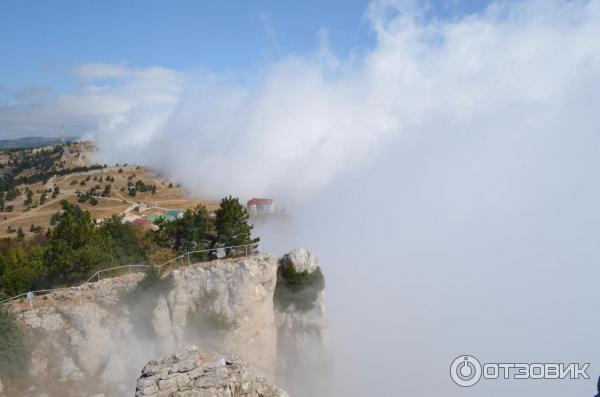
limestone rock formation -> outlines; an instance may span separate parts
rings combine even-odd
[[[175,351],[189,344],[195,344],[206,350],[238,355],[253,364],[262,375],[273,379],[276,365],[276,330],[273,306],[273,296],[276,280],[277,261],[271,254],[257,254],[249,257],[221,260],[177,268],[167,276],[171,281],[171,289],[160,294],[145,296],[139,304],[133,305],[128,297],[143,275],[138,273],[102,280],[79,290],[61,291],[34,298],[31,306],[27,301],[12,304],[11,309],[35,341],[29,375],[22,387],[34,390],[53,390],[49,395],[81,396],[82,386],[90,394],[109,391],[110,396],[130,396],[136,376],[136,370],[151,358]]]
[[[278,262],[279,266],[283,266],[292,264],[296,267],[297,271],[307,271],[310,273],[320,268],[320,263],[316,255],[310,251],[304,248],[299,248],[293,250],[279,258]]]
[[[29,377],[16,381],[2,379],[4,395],[32,397],[50,396],[73,397],[103,395],[114,397],[131,396],[139,368],[151,359],[180,349],[190,344],[198,345],[202,351],[218,351],[228,356],[235,354],[251,365],[255,374],[281,385],[296,397],[327,395],[319,381],[327,376],[326,330],[327,326],[323,289],[310,294],[312,302],[308,307],[301,308],[293,301],[283,309],[275,309],[274,298],[279,270],[291,264],[299,271],[313,275],[320,271],[318,258],[308,250],[297,249],[277,260],[271,254],[259,254],[248,257],[221,260],[176,268],[165,276],[169,281],[169,287],[141,296],[135,294],[143,274],[137,273],[102,280],[79,289],[66,290],[35,297],[32,302],[14,302],[9,307],[34,342]]]
[[[137,381],[135,397],[168,397],[172,396],[183,397],[187,396],[210,397],[289,397],[286,392],[267,383],[264,378],[257,377],[250,370],[249,366],[237,356],[220,356],[216,354],[202,354],[197,346],[190,346],[180,352],[166,355],[159,360],[150,361],[145,365]]]
[[[303,290],[296,291],[287,299],[292,302],[288,307],[276,309],[277,338],[277,370],[276,381],[296,397],[311,397],[315,395],[328,395],[324,381],[328,378],[329,367],[327,345],[327,318],[325,310],[325,303],[324,286],[319,286],[308,294]],[[310,275],[316,275],[320,270],[320,264],[316,255],[305,249],[301,248],[293,250],[279,259],[278,283],[282,282],[283,270],[290,266],[294,267],[297,272],[306,272]],[[309,305],[304,301],[300,304],[293,300],[305,300],[306,298],[314,299]],[[306,288],[315,288],[315,286],[307,286]]]

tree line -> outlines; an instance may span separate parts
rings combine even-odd
[[[157,230],[145,231],[136,225],[123,222],[121,215],[113,215],[98,225],[88,212],[75,205],[63,200],[62,211],[53,217],[54,227],[44,236],[37,236],[31,239],[21,239],[7,238],[0,240],[0,298],[12,296],[33,290],[73,285],[85,281],[97,270],[113,266],[146,263],[158,264],[185,252],[258,243],[259,238],[251,236],[253,226],[248,223],[248,215],[238,199],[230,196],[223,199],[213,215],[202,205],[186,210],[181,218],[171,221],[159,220]],[[194,257],[195,261],[209,259],[209,255]],[[225,249],[225,254],[231,256],[239,252]]]

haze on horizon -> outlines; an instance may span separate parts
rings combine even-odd
[[[101,161],[142,163],[158,169],[203,197],[271,195],[285,204],[292,216],[287,223],[257,225],[265,248],[280,253],[302,244],[320,256],[327,280],[335,377],[332,381],[335,395],[563,396],[593,394],[600,364],[595,342],[600,328],[597,293],[600,214],[598,110],[600,97],[600,1],[500,1],[466,9],[440,2],[379,0],[364,5],[351,24],[357,32],[355,46],[346,34],[341,51],[336,44],[337,30],[318,25],[311,34],[311,43],[281,49],[277,18],[263,9],[255,10],[272,50],[256,63],[247,62],[242,73],[210,69],[201,63],[179,67],[86,59],[74,67],[75,83],[56,91],[36,87],[5,88],[0,107],[0,131],[16,136],[54,134],[61,123],[70,135],[83,135],[99,143]],[[448,376],[450,362],[458,355],[468,353],[493,362],[591,362],[590,381],[484,382],[469,390],[456,387]]]

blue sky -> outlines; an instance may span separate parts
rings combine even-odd
[[[71,88],[75,82],[70,71],[78,65],[91,62],[120,63],[133,67],[161,66],[180,70],[199,69],[242,75],[249,73],[264,63],[290,53],[305,53],[316,47],[319,29],[327,29],[332,48],[338,56],[344,57],[352,50],[368,48],[373,42],[373,34],[363,17],[368,1],[245,1],[62,1],[4,0],[0,7],[0,85],[12,90],[20,90],[32,85],[43,85],[61,91]],[[458,2],[445,0],[433,2],[432,15],[450,16],[480,9],[486,2],[471,0]]]

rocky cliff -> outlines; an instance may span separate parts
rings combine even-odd
[[[202,351],[217,351],[227,356],[236,354],[252,366],[254,373],[284,387],[297,396],[326,395],[319,381],[326,372],[326,323],[322,276],[317,258],[307,250],[299,249],[277,260],[271,254],[260,254],[249,257],[215,261],[178,268],[165,275],[160,283],[148,286],[142,273],[135,273],[103,280],[86,286],[80,290],[61,291],[34,298],[32,302],[16,302],[10,307],[34,343],[29,374],[21,380],[1,379],[0,396],[62,397],[81,396],[131,396],[142,365],[153,358],[171,353],[191,344],[199,346]],[[290,274],[300,278],[288,280],[285,276]]]
[[[266,383],[265,379],[254,375],[251,370],[249,365],[236,356],[220,356],[216,354],[203,354],[197,346],[191,346],[178,353],[166,355],[161,359],[148,362],[144,367],[141,376],[137,379],[135,397],[169,397],[174,396],[183,397],[188,396],[217,397],[289,397],[285,391]]]
[[[71,290],[34,298],[31,308],[26,302],[14,304],[12,309],[35,341],[28,378],[9,384],[4,378],[5,395],[49,396],[81,396],[103,393],[107,396],[131,396],[140,367],[151,358],[172,352],[190,343],[196,344],[208,351],[219,351],[225,354],[237,354],[257,367],[260,374],[273,379],[276,357],[276,327],[274,322],[273,295],[276,282],[277,260],[269,254],[260,254],[251,257],[223,260],[199,264],[174,270],[168,276],[169,286],[139,293],[136,287],[143,275],[135,274],[103,280],[87,286],[81,291]]]

